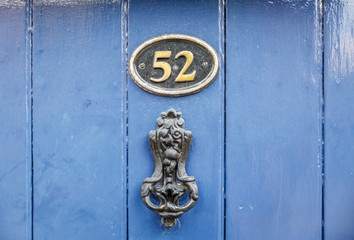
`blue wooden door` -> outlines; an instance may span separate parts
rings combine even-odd
[[[354,239],[354,162],[352,158],[354,147],[353,89],[354,85],[354,7],[350,0],[301,1],[223,0],[152,0],[64,1],[50,0],[0,1],[0,240],[113,239],[230,239],[242,240],[265,239],[310,239],[345,240]],[[209,87],[196,94],[175,98],[157,96],[140,89],[129,76],[127,62],[133,50],[143,42],[153,37],[169,33],[187,34],[203,39],[215,49],[220,59],[219,75]],[[173,228],[167,230],[161,223],[161,218],[146,207],[141,200],[140,189],[143,180],[154,172],[154,161],[147,138],[150,130],[156,129],[156,118],[171,107],[182,113],[186,128],[194,133],[186,168],[189,175],[195,176],[199,191],[199,198],[196,205],[181,217]]]
[[[322,58],[320,5],[315,1],[308,2],[274,3],[259,1],[230,1],[227,10],[227,44],[226,135],[226,237],[232,239],[321,239],[322,159],[322,110],[321,106],[322,88]]]

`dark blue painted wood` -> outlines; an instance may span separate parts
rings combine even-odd
[[[130,78],[127,93],[125,63],[127,59],[125,45],[124,7],[116,1],[35,1],[34,40],[34,239],[127,239],[126,194],[126,94],[129,93],[129,239],[223,239],[224,120],[223,31],[223,6],[217,1],[130,1],[129,52],[148,38],[165,33],[182,33],[200,37],[212,45],[220,54],[222,65],[220,75],[210,87],[197,94],[180,98],[159,97],[145,92],[136,86]],[[226,201],[226,239],[321,239],[321,151],[321,115],[321,70],[321,10],[315,1],[239,1],[228,1],[227,32],[227,52]],[[31,55],[29,17],[24,1],[0,2],[0,239],[31,239]],[[326,4],[324,77],[325,81],[325,164],[324,226],[325,239],[345,240],[354,238],[353,217],[353,187],[354,165],[352,160],[354,141],[353,119],[354,39],[353,35],[354,9],[349,0],[327,0]],[[160,223],[160,217],[147,209],[140,199],[140,187],[144,178],[150,176],[154,167],[147,137],[150,130],[156,128],[156,120],[161,112],[171,107],[182,111],[186,129],[193,131],[193,141],[187,164],[187,172],[196,178],[201,196],[194,208],[181,217],[175,229],[165,230]]]
[[[30,80],[26,70],[26,64],[30,64],[26,60],[26,9],[24,1],[0,2],[0,239],[8,240],[31,239],[31,161],[30,98]]]
[[[34,170],[34,239],[73,239],[77,240],[102,239],[124,239],[126,232],[125,201],[126,203],[124,143],[125,127],[124,121],[125,74],[122,70],[122,59],[124,55],[121,44],[121,6],[119,2],[110,3],[106,1],[83,4],[76,4],[70,1],[56,4],[43,4],[37,0],[34,9]]]
[[[316,1],[265,1],[261,0],[243,1],[228,1],[227,20],[227,72],[226,159],[226,238],[242,240],[254,239],[321,239],[321,101],[321,28],[319,24],[321,17]]]
[[[326,240],[345,240],[354,239],[354,162],[353,158],[354,152],[354,118],[353,114],[354,110],[354,6],[352,1],[343,1],[345,0],[332,1],[328,0],[325,6],[325,59],[324,63],[325,77],[325,189],[324,193],[325,199],[324,205],[325,209],[325,219],[324,223]]]
[[[219,76],[208,88],[197,94],[178,98],[171,98],[156,96],[146,92],[136,86],[133,80],[129,78],[129,147],[128,207],[129,211],[129,239],[223,239],[223,137],[223,120],[224,112],[223,107],[224,99],[223,62],[221,58],[222,66]],[[185,129],[193,131],[193,139],[186,167],[188,174],[195,177],[198,185],[200,197],[193,209],[183,215],[173,229],[166,230],[161,224],[159,216],[146,208],[140,197],[140,190],[142,182],[146,177],[150,177],[154,169],[154,161],[149,147],[148,138],[149,131],[157,128],[156,121],[162,111],[165,111],[172,107],[182,112],[182,116],[185,120]],[[167,33],[178,33],[192,35],[203,39],[216,49],[223,59],[223,31],[221,27],[223,23],[223,7],[218,5],[218,0],[198,1],[172,1],[130,1],[129,14],[129,52],[131,53],[139,44],[152,37]]]

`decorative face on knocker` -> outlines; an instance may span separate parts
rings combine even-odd
[[[164,115],[166,116],[161,116],[162,121],[157,121],[161,123],[161,129],[159,132],[160,149],[162,157],[165,174],[165,184],[172,183],[174,177],[175,171],[178,161],[181,156],[182,145],[183,129],[182,129],[184,121],[177,114],[177,118],[172,118],[175,116],[169,116],[169,114]]]

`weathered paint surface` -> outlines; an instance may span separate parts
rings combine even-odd
[[[63,239],[224,239],[289,239],[312,239],[345,240],[354,238],[353,222],[354,218],[354,163],[352,159],[354,152],[353,84],[354,74],[354,6],[350,0],[326,0],[324,9],[319,1],[276,1],[246,0],[228,1],[226,21],[222,1],[213,0],[183,1],[142,1],[60,0],[0,1],[0,240]],[[152,37],[167,33],[180,33],[199,37],[216,49],[221,59],[221,70],[217,79],[202,92],[181,98],[169,98],[152,95],[138,88],[130,78],[126,70],[128,56],[139,44]],[[156,128],[156,120],[162,112],[172,107],[182,112],[186,129],[193,131],[193,140],[186,167],[188,174],[196,177],[200,195],[196,206],[180,218],[176,227],[168,230],[162,227],[159,216],[147,209],[140,199],[140,189],[143,179],[151,175],[154,169],[153,159],[147,139],[149,131]],[[324,38],[322,39],[322,13],[324,13]],[[224,68],[225,56],[227,73],[225,83]],[[323,88],[325,101],[321,101]],[[224,32],[226,23],[226,46]],[[323,109],[325,118],[322,126]],[[30,10],[33,3],[33,17]],[[224,213],[224,193],[226,205]]]
[[[117,3],[109,3],[105,1],[98,5],[60,6],[34,5],[34,76],[34,111],[33,115],[34,135],[33,149],[34,153],[34,239],[93,239],[124,239],[126,230],[125,219],[125,171],[124,136],[125,132],[123,104],[125,89],[122,72],[121,19],[121,5]]]
[[[354,143],[354,31],[354,5],[353,1],[336,0],[337,1],[327,1],[325,8],[325,57],[324,61],[325,95],[325,185],[324,218],[325,240],[339,240],[354,239]]]
[[[321,102],[321,31],[319,10],[316,1],[292,1],[286,2],[272,1],[248,1],[229,1],[227,12],[227,52],[226,139],[226,238],[243,240],[252,239],[321,239]]]
[[[26,17],[25,4],[16,4],[0,5],[0,239],[8,240],[29,239],[31,236],[31,210],[30,206],[31,202],[31,145],[30,136],[31,132],[30,119],[30,84],[26,67],[27,62],[26,49]]]

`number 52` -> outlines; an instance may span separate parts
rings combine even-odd
[[[162,77],[160,78],[152,78],[151,76],[150,80],[154,82],[163,82],[167,80],[171,74],[171,66],[166,62],[162,61],[158,61],[158,59],[169,58],[170,58],[171,54],[171,51],[156,51],[154,55],[153,69],[154,68],[159,68],[163,69],[164,73]],[[185,72],[188,68],[192,62],[194,57],[192,52],[188,51],[181,51],[175,56],[175,60],[182,56],[186,57],[186,62],[184,66],[179,74],[175,80],[175,82],[182,82],[193,81],[196,73],[195,69],[192,73],[188,74],[185,74]]]

